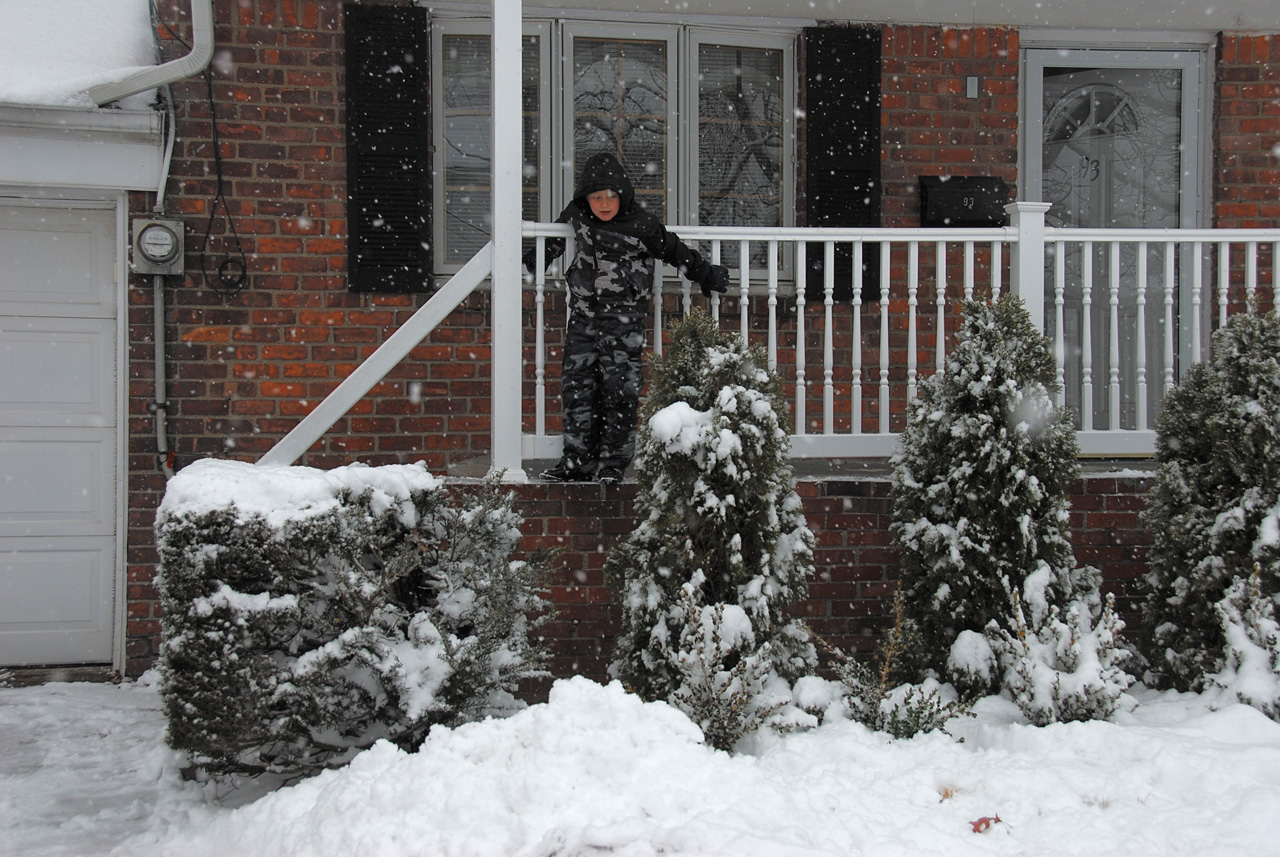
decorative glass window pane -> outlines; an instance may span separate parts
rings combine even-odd
[[[610,152],[619,159],[635,187],[638,202],[661,220],[665,220],[666,150],[666,122],[668,91],[666,42],[612,39],[578,38],[574,40],[573,120],[575,177],[591,156],[600,152]]]
[[[437,169],[443,180],[445,211],[445,246],[440,256],[443,263],[457,266],[466,262],[489,240],[490,224],[492,122],[491,117],[491,71],[488,35],[445,35],[442,42],[444,82],[443,104],[439,105],[445,150],[437,153]],[[537,35],[523,38],[522,100],[524,127],[523,155],[524,159],[522,217],[536,221],[539,211],[539,138],[537,134],[540,84]]]
[[[699,49],[698,103],[699,135],[698,155],[699,183],[698,223],[712,225],[755,226],[782,226],[782,145],[783,139],[782,52],[777,50],[703,44]]]

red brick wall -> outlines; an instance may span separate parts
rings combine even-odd
[[[919,175],[989,175],[1001,178],[1010,184],[1011,196],[1017,180],[1018,114],[1018,31],[986,27],[959,29],[930,26],[886,26],[883,35],[882,128],[883,225],[889,227],[919,226]],[[979,97],[966,98],[966,78],[972,76],[979,79]]]
[[[556,676],[580,674],[603,680],[621,615],[601,572],[609,547],[632,530],[635,486],[561,485],[532,484],[515,488],[521,509],[527,516],[523,549],[557,548],[563,551],[550,590],[559,615],[542,629],[553,653],[551,669]],[[820,636],[848,651],[870,652],[891,619],[891,604],[896,585],[897,552],[888,533],[891,520],[890,485],[886,479],[840,479],[798,482],[808,525],[816,535],[815,575],[809,586],[810,598],[794,608]],[[1071,497],[1072,540],[1077,561],[1102,570],[1105,591],[1117,594],[1117,608],[1131,629],[1138,626],[1140,607],[1135,585],[1145,571],[1150,535],[1137,521],[1151,480],[1145,475],[1095,475],[1078,480]]]
[[[1220,38],[1216,81],[1217,113],[1215,148],[1214,226],[1230,228],[1274,227],[1280,220],[1280,34],[1262,35],[1225,34]],[[1233,254],[1231,272],[1233,311],[1244,308],[1246,273],[1241,252]],[[1260,247],[1259,268],[1263,271],[1274,271],[1270,257],[1274,248],[1267,244]],[[1275,281],[1262,280],[1262,309],[1268,309]]]
[[[1262,35],[1227,34],[1221,37],[1216,80],[1217,106],[1214,214],[1218,227],[1274,227],[1280,220],[1280,50],[1280,34]]]

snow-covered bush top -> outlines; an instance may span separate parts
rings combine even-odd
[[[369,493],[371,511],[379,515],[391,508],[396,508],[405,527],[415,525],[415,510],[409,500],[414,492],[435,491],[443,485],[443,480],[431,474],[422,464],[390,465],[375,467],[357,464],[326,470],[293,466],[258,466],[231,460],[203,459],[183,468],[168,484],[157,514],[162,518],[190,515],[233,507],[242,519],[260,517],[276,529],[289,520],[300,520],[330,512],[340,505],[342,496]]]

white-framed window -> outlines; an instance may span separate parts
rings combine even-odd
[[[608,150],[619,158],[636,188],[637,201],[668,224],[787,226],[794,225],[794,132],[796,93],[794,47],[798,29],[775,32],[682,24],[629,24],[558,19],[525,21],[523,66],[524,144],[524,220],[553,220],[572,197],[576,171],[594,153]],[[491,119],[488,21],[437,19],[432,20],[433,192],[436,273],[453,272],[488,240]]]

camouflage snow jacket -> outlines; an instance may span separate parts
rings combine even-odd
[[[571,311],[590,317],[606,314],[646,312],[649,308],[658,260],[669,263],[690,280],[702,284],[711,274],[711,265],[664,227],[658,219],[636,204],[633,186],[614,157],[603,153],[592,157],[586,164],[572,200],[555,222],[570,224],[574,232],[574,253],[565,275]],[[606,189],[614,190],[620,196],[620,210],[610,221],[603,221],[594,215],[587,200],[589,194]],[[545,258],[549,262],[564,253],[563,240],[549,239]],[[531,252],[524,261],[531,270],[533,265]]]

